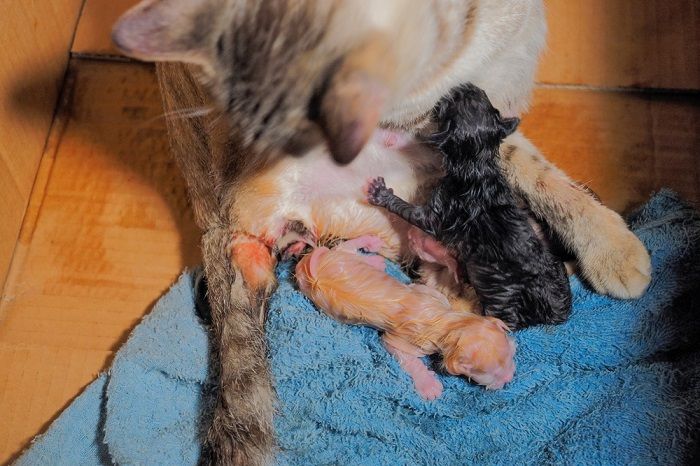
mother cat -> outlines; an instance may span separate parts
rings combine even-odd
[[[185,175],[199,225],[204,229],[203,250],[212,308],[213,341],[219,387],[212,424],[207,433],[210,459],[219,464],[258,464],[270,461],[274,448],[272,421],[274,398],[265,356],[263,328],[265,301],[275,286],[273,244],[300,225],[316,239],[377,234],[388,244],[384,254],[395,259],[406,252],[405,226],[363,203],[361,188],[369,176],[383,176],[399,195],[412,201],[439,172],[438,157],[416,146],[391,147],[398,132],[418,134],[427,123],[427,115],[441,96],[458,83],[471,82],[486,90],[494,105],[505,115],[518,115],[526,110],[539,54],[544,44],[545,26],[542,0],[147,0],[126,13],[115,27],[113,40],[129,56],[163,63],[158,68],[174,153]],[[601,205],[545,159],[523,135],[517,133],[504,141],[502,166],[514,188],[526,200],[535,215],[545,220],[577,257],[582,275],[600,292],[623,298],[639,297],[651,279],[648,253],[618,215]],[[442,271],[432,268],[424,273],[425,282],[441,287]],[[394,132],[375,133],[377,125]],[[328,151],[340,164],[332,163]]]

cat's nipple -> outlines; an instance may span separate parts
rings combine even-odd
[[[375,139],[381,144],[390,149],[399,150],[409,145],[413,139],[408,134],[393,131],[381,129],[376,131],[375,135]]]

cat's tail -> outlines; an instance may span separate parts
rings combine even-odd
[[[208,411],[211,418],[202,422],[205,426],[205,446],[200,464],[231,465],[241,466],[271,464],[275,449],[273,418],[275,407],[275,396],[269,373],[264,332],[264,320],[266,303],[276,284],[270,283],[256,290],[250,289],[246,284],[235,257],[231,260],[227,250],[232,235],[227,228],[209,230],[204,236],[202,242],[208,289],[208,299],[211,315],[211,376],[213,393],[211,399],[213,404]]]
[[[264,314],[266,302],[275,285],[273,273],[259,275],[263,277],[254,288],[242,277],[250,263],[243,257],[235,257],[231,246],[236,220],[228,217],[227,193],[228,175],[239,171],[234,169],[240,156],[225,139],[216,137],[225,133],[218,126],[226,120],[211,112],[198,111],[210,107],[208,98],[188,67],[180,64],[162,63],[157,66],[172,152],[184,175],[197,222],[203,231],[202,248],[207,287],[207,297],[210,319],[211,362],[210,371],[211,405],[204,412],[201,420],[204,449],[200,463],[222,465],[261,465],[271,463],[275,447],[273,425],[274,403],[275,398],[267,361],[264,334]]]

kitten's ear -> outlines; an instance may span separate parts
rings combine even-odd
[[[501,121],[501,126],[502,134],[504,138],[510,135],[515,132],[520,122],[520,119],[516,117],[506,118]]]
[[[112,32],[112,41],[126,55],[146,61],[177,61],[202,64],[206,60],[207,52],[212,46],[211,32],[214,18],[210,18],[212,9],[204,8],[204,0],[145,0],[126,12],[115,25]]]
[[[364,45],[351,52],[342,60],[333,73],[316,102],[312,103],[311,116],[320,126],[327,141],[331,154],[338,163],[348,164],[358,155],[376,129],[391,93],[395,68],[390,54],[383,37],[375,37]]]

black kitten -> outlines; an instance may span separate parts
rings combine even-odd
[[[529,223],[526,212],[520,208],[499,166],[499,146],[504,138],[515,131],[519,122],[518,118],[502,118],[483,91],[474,85],[468,84],[456,88],[438,103],[433,116],[440,129],[428,141],[442,153],[445,174],[425,206],[413,206],[394,195],[381,178],[371,181],[368,202],[385,208],[433,236],[453,254],[458,262],[461,278],[473,285],[487,315],[497,317],[514,329],[536,324],[563,322],[570,315],[572,297],[565,267],[540,241]]]

